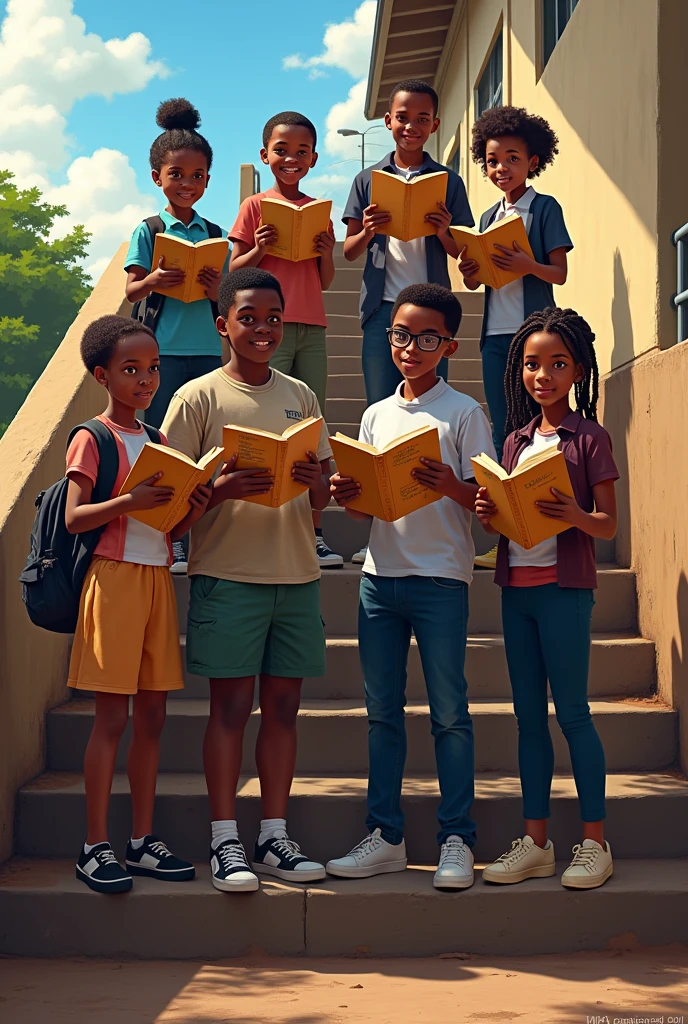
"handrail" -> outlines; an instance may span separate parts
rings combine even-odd
[[[688,253],[687,249],[688,243],[688,222],[672,233],[672,243],[677,249],[677,290],[671,299],[672,307],[677,310],[677,341],[682,342],[688,339]]]

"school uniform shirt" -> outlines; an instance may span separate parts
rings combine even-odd
[[[491,292],[486,331],[487,336],[494,335],[515,334],[522,324],[524,316],[523,277]],[[532,220],[530,208],[536,193],[530,185],[522,197],[513,204],[507,202],[505,196],[501,201],[492,223],[496,223],[515,213],[519,214],[528,233]]]
[[[384,300],[395,301],[398,294],[389,289],[385,292],[388,269],[399,250],[385,234],[375,234],[368,245],[360,298],[360,315],[362,324],[379,309]],[[463,182],[458,174],[433,160],[425,151],[422,164],[416,173],[423,174],[444,171],[448,172],[447,192],[445,202],[451,214],[451,224],[473,227],[474,223]],[[365,208],[370,205],[372,170],[382,170],[395,174],[399,173],[394,161],[394,151],[377,163],[359,172],[354,180],[342,218],[345,224],[351,219],[362,220]],[[447,262],[447,254],[438,236],[434,234],[417,240],[425,255],[425,275],[421,280],[451,288]],[[407,274],[403,279],[406,283]]]
[[[548,264],[549,253],[558,248],[572,249],[573,245],[566,227],[561,206],[553,197],[538,193],[530,187],[526,194],[530,193],[526,206],[519,200],[512,211],[519,212],[524,220],[534,259],[541,264]],[[508,317],[509,330],[498,330],[492,315],[492,302],[504,289],[495,290],[485,286],[485,302],[480,345],[482,349],[489,333],[513,334],[518,330],[522,322],[532,313],[555,305],[553,285],[529,273],[519,282],[522,292],[522,318],[516,322],[516,314],[513,310]],[[480,231],[483,231],[498,219],[505,215],[504,197],[482,215],[480,221]],[[499,298],[497,316],[501,318],[504,312],[499,313]]]
[[[599,483],[620,478],[614,461],[610,437],[605,428],[595,421],[584,419],[580,413],[572,410],[567,415],[558,428],[559,446],[565,457],[575,498],[580,508],[589,513],[594,511],[593,487]],[[556,580],[560,587],[587,589],[594,589],[597,585],[594,538],[576,528],[570,528],[556,536],[557,555]],[[502,462],[503,467],[509,474],[515,469],[522,451],[530,445],[542,420],[541,413],[523,428],[510,434],[505,440]],[[494,582],[501,586],[509,586],[509,539],[500,536]]]
[[[170,563],[170,543],[167,535],[127,515],[123,515],[109,522],[105,527],[93,554],[113,561],[123,561],[143,565],[164,566]],[[132,465],[149,438],[141,423],[135,430],[124,428],[103,415],[96,417],[108,427],[115,439],[119,460],[118,471],[111,497],[117,497]],[[96,440],[88,430],[80,430],[75,435],[68,449],[66,460],[66,477],[78,474],[85,476],[95,485],[99,467],[99,452]],[[163,434],[160,443],[167,444]]]
[[[418,576],[454,579],[471,583],[475,553],[471,533],[471,513],[449,497],[444,497],[392,523],[373,518],[364,572],[389,577]],[[392,396],[370,406],[363,414],[359,439],[380,449],[401,436],[425,426],[437,427],[439,433],[442,461],[451,467],[459,480],[473,480],[474,472],[470,459],[484,452],[495,459],[490,426],[479,404],[440,379],[435,386],[419,398],[408,401],[402,396],[403,381]]]
[[[315,548],[309,492],[305,492],[278,508],[272,508],[237,499],[226,500],[208,512],[192,527],[188,573],[241,582],[273,584],[294,584],[311,582],[321,576]],[[273,369],[266,385],[254,386],[233,380],[221,368],[183,385],[173,397],[166,415],[163,428],[170,446],[196,461],[213,447],[222,445],[223,426],[230,423],[282,434],[286,428],[307,417],[321,415],[316,396],[304,383]],[[323,461],[333,456],[324,419],[316,457]]]
[[[285,305],[283,319],[285,323],[299,323],[327,327],[318,257],[295,262],[266,253],[262,258],[259,265],[261,269],[273,274],[279,281],[284,295]],[[264,192],[253,195],[244,200],[229,235],[232,242],[241,241],[253,248],[255,242],[254,235],[261,222],[260,199],[267,198],[283,200],[283,196],[271,187]],[[304,195],[301,199],[293,201],[292,205],[300,207],[314,200]],[[328,227],[334,232],[331,220]]]
[[[209,300],[203,299],[188,303],[166,295],[156,327],[156,334],[161,356],[222,356],[221,339],[217,332]],[[148,274],[152,269],[154,239],[147,225],[143,222],[134,230],[125,262],[125,270],[129,271],[134,266],[143,268]],[[165,233],[196,243],[209,237],[205,222],[194,209],[190,223],[186,225],[165,210],[161,210],[160,216],[165,226]],[[229,254],[222,272],[228,272]],[[227,233],[223,228],[222,237],[227,238]]]

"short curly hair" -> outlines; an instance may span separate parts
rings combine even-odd
[[[440,285],[433,283],[420,283],[408,286],[400,292],[391,313],[390,323],[394,324],[395,317],[400,307],[405,304],[410,304],[423,308],[435,310],[443,314],[448,334],[453,338],[458,331],[462,316],[462,308],[460,302],[450,290]]]
[[[112,314],[102,316],[90,323],[84,332],[80,345],[80,352],[83,363],[90,373],[94,374],[95,368],[99,366],[105,368],[109,365],[117,345],[122,338],[135,334],[147,334],[157,342],[154,332],[135,319]]]
[[[313,150],[315,150],[317,145],[317,134],[316,129],[312,121],[304,115],[294,111],[283,111],[271,117],[266,123],[263,129],[262,139],[263,143],[263,148],[267,149],[274,130],[277,127],[281,125],[302,127],[309,131],[312,136],[313,143]]]
[[[538,165],[534,170],[529,172],[529,177],[536,177],[553,161],[558,152],[558,137],[545,119],[537,115],[528,113],[524,108],[509,106],[491,108],[485,111],[473,126],[471,152],[474,161],[482,166],[483,172],[486,172],[486,148],[488,140],[510,135],[519,137],[524,140],[530,155],[538,157]]]
[[[424,94],[428,96],[432,102],[434,115],[437,115],[439,100],[437,93],[429,84],[424,81],[419,79],[412,78],[403,80],[395,85],[391,92],[389,99],[389,106],[390,112],[393,106],[395,98],[400,92],[404,92],[416,94]]]
[[[201,123],[200,112],[185,98],[174,98],[164,101],[159,105],[156,115],[156,124],[164,130],[154,141],[150,149],[149,158],[151,168],[159,172],[169,153],[176,150],[189,149],[202,153],[206,159],[208,172],[212,166],[213,151],[206,138],[197,131]]]
[[[244,267],[229,272],[221,281],[218,298],[218,314],[226,320],[230,309],[234,304],[237,291],[251,289],[274,290],[277,294],[283,311],[285,303],[282,290],[278,279],[272,274],[260,268],[254,267]]]

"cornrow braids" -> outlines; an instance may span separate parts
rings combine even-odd
[[[576,409],[587,419],[596,421],[599,392],[599,373],[594,346],[595,335],[586,320],[571,308],[548,307],[544,310],[532,313],[524,322],[512,340],[509,351],[504,385],[507,404],[506,435],[522,428],[540,412],[540,406],[529,394],[523,382],[523,361],[526,342],[530,335],[541,332],[559,334],[574,360],[583,367],[584,373],[582,379],[574,384],[574,390]]]

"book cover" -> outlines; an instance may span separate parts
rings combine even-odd
[[[224,448],[214,447],[196,463],[180,452],[164,445],[147,442],[137,458],[120,490],[119,495],[130,493],[139,483],[162,471],[162,477],[156,482],[156,486],[174,487],[174,495],[169,504],[155,508],[131,512],[130,516],[163,533],[169,533],[187,514],[190,508],[189,496],[198,485],[209,481],[223,460]]]
[[[443,497],[440,493],[424,486],[412,476],[411,471],[421,466],[420,459],[424,457],[438,462],[442,461],[438,429],[428,425],[394,440],[379,450],[372,446],[338,433],[330,439],[338,471],[341,476],[350,477],[361,484],[361,494],[347,506],[388,522],[392,522]]]
[[[270,224],[277,230],[277,242],[264,248],[266,253],[295,262],[318,257],[319,253],[314,249],[314,239],[318,234],[328,231],[331,216],[332,200],[315,200],[300,207],[286,201],[272,198],[262,198],[260,202],[262,224]]]
[[[438,203],[446,200],[448,173],[445,171],[419,175],[407,181],[395,174],[380,170],[372,170],[371,175],[371,204],[377,204],[380,210],[390,212],[392,220],[378,227],[378,233],[393,236],[405,242],[421,237],[429,236],[435,233],[434,226],[425,220],[426,214],[438,212]]]
[[[186,303],[206,299],[205,288],[197,279],[204,267],[211,267],[222,273],[226,258],[229,244],[227,239],[205,239],[196,243],[165,233],[160,233],[155,236],[152,267],[157,267],[159,260],[162,256],[164,269],[178,268],[185,271],[185,279],[181,284],[169,289],[154,289],[162,294],[178,299]]]
[[[236,469],[257,468],[266,468],[274,478],[274,485],[268,493],[242,499],[269,507],[276,508],[305,492],[308,487],[292,479],[291,472],[294,462],[299,461],[308,462],[308,450],[318,453],[323,418],[308,417],[287,428],[281,435],[267,431],[230,424],[223,427],[223,443],[227,461],[237,453]]]
[[[532,258],[533,255],[523,220],[518,213],[514,213],[498,222],[491,225],[482,233],[476,229],[460,226],[450,226],[450,232],[460,249],[467,247],[463,258],[475,260],[481,266],[477,277],[481,283],[497,289],[520,278],[525,275],[501,269],[490,258],[491,254],[497,254],[501,251],[495,248],[496,244],[512,249],[514,242]]]
[[[490,497],[499,511],[491,521],[494,528],[511,540],[527,549],[570,528],[569,524],[544,516],[536,506],[537,501],[556,502],[552,488],[568,496],[574,496],[564,454],[555,447],[526,459],[511,475],[484,453],[471,459],[478,485],[487,488]]]

